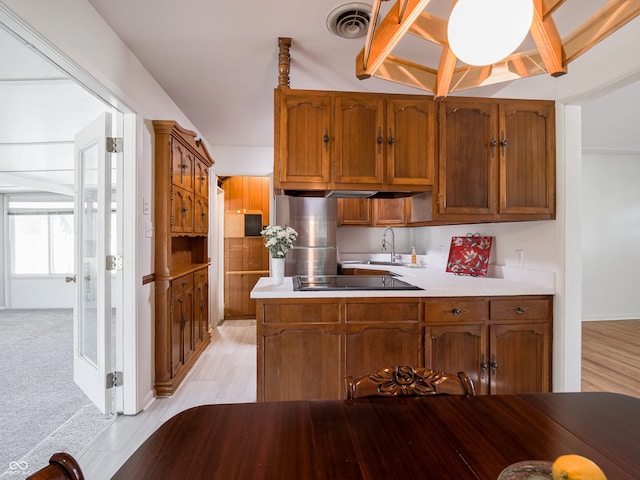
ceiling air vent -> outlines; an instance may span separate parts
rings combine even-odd
[[[338,36],[349,39],[358,38],[366,35],[370,19],[371,6],[365,3],[355,2],[345,4],[337,7],[331,11],[327,18],[327,27],[329,31]]]

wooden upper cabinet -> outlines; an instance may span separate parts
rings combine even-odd
[[[408,206],[409,198],[398,198],[384,199],[380,198],[372,199],[342,198],[338,198],[338,226],[404,226],[408,224],[408,214],[411,212]]]
[[[338,207],[338,222],[339,226],[355,225],[366,226],[370,226],[373,224],[372,209],[372,200],[368,199],[350,198],[339,198],[337,203]]]
[[[373,199],[373,226],[406,225],[407,221],[407,198],[396,198],[394,199]]]
[[[360,189],[375,188],[380,188],[383,182],[383,162],[385,157],[384,116],[384,101],[382,97],[368,94],[340,94],[335,96],[335,136],[333,161],[335,166],[335,173],[334,182],[337,189],[347,187],[351,184],[358,184]]]
[[[208,199],[209,193],[209,169],[207,165],[199,159],[196,159],[195,165],[194,188],[194,193],[199,196],[205,198],[203,199]]]
[[[447,100],[440,104],[439,121],[440,135],[439,154],[438,213],[443,214],[490,214],[496,212],[497,190],[497,140],[497,104],[479,101]]]
[[[500,113],[500,213],[513,214],[554,214],[555,208],[555,124],[554,105],[550,102],[533,102],[523,103],[513,102],[502,106]]]
[[[332,127],[332,96],[327,92],[291,91],[284,93],[280,90],[276,90],[275,97],[276,106],[275,133],[275,151],[274,188],[311,189],[327,189],[330,181],[330,158]]]
[[[362,190],[419,192],[431,190],[434,179],[435,137],[435,105],[432,97],[362,93],[276,89],[275,98],[274,189],[279,190]]]
[[[416,96],[400,99],[393,97],[387,100],[386,115],[386,145],[387,153],[386,164],[387,168],[386,181],[387,185],[409,185],[432,186],[434,182],[436,109],[432,99]]]
[[[172,147],[171,180],[172,184],[185,189],[189,191],[193,191],[193,177],[195,157],[181,142],[172,137],[171,141]]]
[[[555,114],[554,103],[549,101],[463,98],[457,97],[444,99],[439,106],[439,170],[438,189],[436,197],[438,220],[479,221],[541,220],[555,218]]]

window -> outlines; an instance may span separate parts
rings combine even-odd
[[[59,202],[44,203],[9,202],[10,227],[12,244],[12,273],[20,275],[31,275],[70,274],[74,272],[74,224],[73,205]]]

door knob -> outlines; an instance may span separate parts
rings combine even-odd
[[[68,283],[72,283],[70,282],[76,283],[76,279],[77,275],[75,274],[72,276],[66,276],[65,278],[65,282]]]

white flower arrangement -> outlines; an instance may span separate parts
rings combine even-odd
[[[265,240],[265,246],[268,250],[272,258],[284,258],[287,252],[293,245],[298,236],[296,230],[285,225],[286,226],[268,226],[260,232]]]

